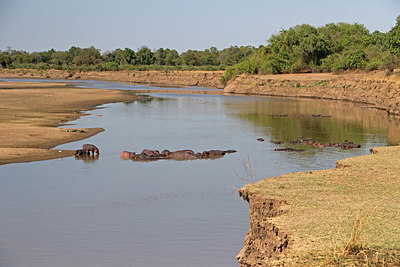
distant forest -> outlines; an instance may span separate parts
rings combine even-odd
[[[215,46],[201,51],[189,50],[180,54],[175,49],[161,48],[153,51],[144,46],[136,51],[129,48],[113,50],[102,53],[94,47],[85,48],[73,47],[66,51],[56,51],[52,49],[47,51],[31,53],[13,50],[9,47],[6,51],[0,51],[0,66],[4,68],[49,69],[76,71],[141,70],[225,70],[224,83],[241,73],[252,74],[270,74],[316,72],[327,72],[359,69],[368,71],[375,70],[392,70],[399,67],[400,61],[400,15],[396,24],[387,34],[375,30],[372,34],[363,24],[332,23],[319,27],[315,27],[308,24],[297,25],[286,30],[282,29],[279,33],[268,38],[267,45],[258,47],[248,46],[232,46],[219,51]]]

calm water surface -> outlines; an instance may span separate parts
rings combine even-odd
[[[92,161],[77,160],[73,157],[40,162],[0,165],[0,266],[237,266],[234,256],[240,251],[249,225],[247,204],[236,195],[236,191],[250,179],[244,172],[243,162],[249,159],[255,170],[257,179],[279,175],[287,172],[334,168],[336,159],[367,154],[370,147],[399,143],[399,126],[397,121],[388,119],[385,113],[342,102],[274,98],[203,95],[181,94],[153,94],[145,101],[104,105],[66,127],[103,127],[105,131],[89,139],[59,146],[60,149],[77,149],[86,143],[94,143],[102,150],[99,159]],[[139,152],[144,148],[163,150],[191,149],[197,152],[212,149],[236,149],[237,153],[213,160],[137,162],[120,160],[119,153],[123,150]],[[322,142],[343,142],[346,138],[362,145],[362,149],[344,150],[337,148],[307,148],[306,152],[297,153],[277,152],[272,150],[288,146],[271,144],[268,140],[290,141],[299,137],[311,137]],[[133,89],[131,85],[84,81],[81,86],[118,89]],[[311,118],[311,114],[332,115],[328,118]],[[153,87],[135,86],[145,91]],[[257,142],[258,137],[264,137],[267,142]],[[269,116],[287,113],[287,117]]]

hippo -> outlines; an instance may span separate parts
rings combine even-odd
[[[166,158],[177,160],[190,160],[202,158],[202,156],[198,154],[200,153],[195,154],[192,150],[177,150],[179,151],[170,152],[170,153]]]
[[[163,157],[159,156],[154,156],[154,155],[152,156],[144,154],[136,154],[134,155],[133,155],[131,159],[135,161],[152,161],[160,159],[164,158]]]
[[[188,149],[173,151],[167,149],[163,149],[161,153],[157,150],[143,149],[140,154],[135,154],[134,152],[124,151],[120,152],[120,159],[131,159],[135,161],[149,161],[163,159],[186,160],[200,159],[207,158],[217,158],[222,157],[227,153],[234,153],[237,151],[232,149],[230,150],[215,150],[205,151],[202,153],[196,153],[192,150]]]
[[[194,151],[189,149],[186,149],[182,150],[178,150],[174,152],[184,152],[188,154],[194,154]]]
[[[306,151],[305,149],[301,149],[289,148],[281,148],[283,149],[276,148],[278,149],[274,149],[274,151],[279,151],[294,152],[301,152]]]
[[[99,150],[95,145],[91,144],[84,144],[83,146],[83,150],[87,151],[88,154],[92,153],[93,154],[99,154]]]
[[[120,154],[120,158],[125,160],[130,159],[131,159],[137,155],[133,152],[126,151],[122,151]]]
[[[157,150],[153,150],[145,149],[139,154],[143,154],[143,155],[152,157],[156,157],[161,155],[159,151]]]
[[[225,155],[226,153],[225,151],[221,150],[209,150],[211,151],[207,151],[209,152],[209,156],[218,156]]]
[[[257,138],[257,141],[262,142],[264,142],[264,139],[262,138]]]
[[[76,150],[74,155],[77,156],[81,156],[86,155],[89,153],[87,151],[83,149],[78,149],[80,150]]]
[[[356,144],[350,141],[344,140],[348,142],[340,144],[340,147],[343,149],[361,148],[361,145]]]
[[[232,149],[230,150],[214,150],[204,151],[202,154],[203,157],[206,158],[212,158],[221,157],[225,155],[227,153],[234,153],[237,151]]]
[[[169,155],[171,153],[168,149],[164,149],[161,153],[161,156],[165,157]]]
[[[75,159],[80,160],[87,161],[91,161],[98,160],[99,158],[99,154],[94,154],[92,155],[88,154],[84,154],[78,155],[80,154],[75,154]]]

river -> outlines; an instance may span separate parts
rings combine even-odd
[[[77,149],[88,142],[101,148],[98,160],[80,160],[73,157],[39,162],[0,165],[0,266],[237,266],[235,256],[241,249],[249,226],[248,206],[236,193],[239,188],[249,182],[290,172],[334,168],[337,159],[367,154],[370,147],[398,144],[399,123],[387,117],[385,112],[366,108],[361,105],[335,101],[245,96],[191,94],[187,89],[171,88],[182,93],[148,93],[148,90],[160,90],[154,87],[92,81],[80,81],[76,86],[115,89],[146,90],[148,98],[142,101],[103,105],[65,127],[103,127],[105,131],[88,139],[61,145],[58,149]],[[139,162],[119,159],[119,153],[124,150],[139,152],[145,148],[163,150],[191,149],[197,152],[213,149],[236,149],[236,153],[226,155],[222,158],[185,161],[162,160],[149,162]],[[362,148],[347,150],[335,147],[294,146],[307,150],[303,152],[278,152],[273,149],[288,147],[287,142],[301,137],[312,138],[319,143],[352,141]],[[253,168],[251,176],[245,172],[245,166]],[[273,144],[269,140],[283,141],[287,144]],[[210,91],[204,88],[189,88],[193,90]],[[256,138],[265,138],[263,143]]]

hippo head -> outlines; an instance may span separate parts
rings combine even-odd
[[[163,156],[167,156],[171,154],[171,152],[167,149],[166,149],[162,151],[161,154]]]

